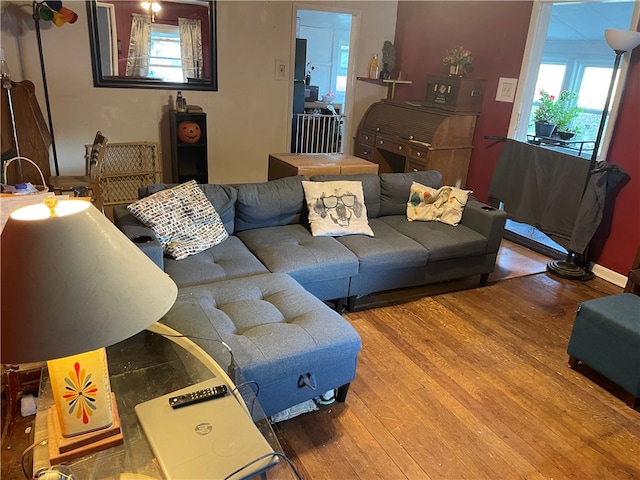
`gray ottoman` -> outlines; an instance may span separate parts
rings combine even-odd
[[[259,386],[258,399],[266,415],[270,416],[318,396],[332,389],[338,389],[337,399],[344,402],[350,382],[354,379],[358,354],[361,348],[360,337],[350,324],[340,315],[307,291],[288,275],[269,273],[190,287],[180,288],[180,298],[187,298],[201,307],[205,315],[191,318],[180,318],[169,314],[161,321],[187,336],[202,337],[210,336],[212,326],[222,340],[230,346],[235,360],[247,381],[255,381]],[[206,351],[212,343],[194,338],[196,342]]]
[[[624,293],[587,301],[580,304],[574,323],[567,350],[571,367],[576,368],[579,362],[583,362],[630,393],[628,405],[634,408],[640,395],[640,297],[630,293]]]

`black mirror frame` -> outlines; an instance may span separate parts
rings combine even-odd
[[[216,11],[216,0],[211,1],[201,0],[209,5],[210,43],[210,53],[211,77],[208,82],[188,83],[160,82],[151,80],[147,81],[139,79],[130,79],[126,77],[115,77],[105,78],[102,74],[99,43],[96,0],[86,0],[90,46],[94,87],[121,88],[142,88],[172,90],[218,91],[217,72]]]

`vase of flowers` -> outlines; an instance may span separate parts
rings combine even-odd
[[[461,76],[468,72],[471,68],[473,63],[473,59],[471,51],[461,46],[450,50],[443,59],[443,64],[449,68],[449,74]]]
[[[305,78],[305,83],[307,86],[311,84],[311,72],[317,68],[309,62],[308,62],[306,66],[307,68]]]
[[[535,124],[535,135],[539,137],[550,137],[553,133],[556,127],[556,100],[554,96],[543,90],[540,91],[539,105],[534,112],[533,117]]]

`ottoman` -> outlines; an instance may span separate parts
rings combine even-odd
[[[640,394],[640,297],[630,293],[624,293],[591,300],[581,303],[577,312],[567,350],[570,366],[575,369],[580,361],[584,363],[621,387],[630,394],[627,404],[634,409]]]
[[[259,385],[258,400],[266,415],[270,416],[318,396],[332,389],[338,389],[337,401],[344,401],[351,381],[355,378],[357,357],[361,347],[361,340],[358,334],[343,317],[307,291],[287,274],[269,273],[181,288],[179,298],[198,304],[204,314],[187,318],[168,314],[161,321],[184,335],[189,336],[206,351],[212,346],[210,341],[197,339],[210,336],[212,327],[220,338],[230,347],[235,361],[247,381],[254,381]]]

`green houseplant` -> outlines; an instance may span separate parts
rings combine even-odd
[[[540,104],[536,109],[533,116],[535,122],[538,122],[550,124],[555,124],[556,120],[556,109],[555,96],[554,96],[543,90],[539,91],[540,96],[539,100]]]
[[[536,109],[533,114],[533,119],[535,123],[535,132],[536,136],[545,137],[550,137],[556,127],[557,117],[557,110],[555,97],[544,90],[540,90],[539,106]]]
[[[575,124],[575,120],[582,111],[583,110],[576,105],[578,94],[567,90],[563,90],[555,104],[556,112],[556,129],[560,137],[571,137],[579,131],[579,126]]]

